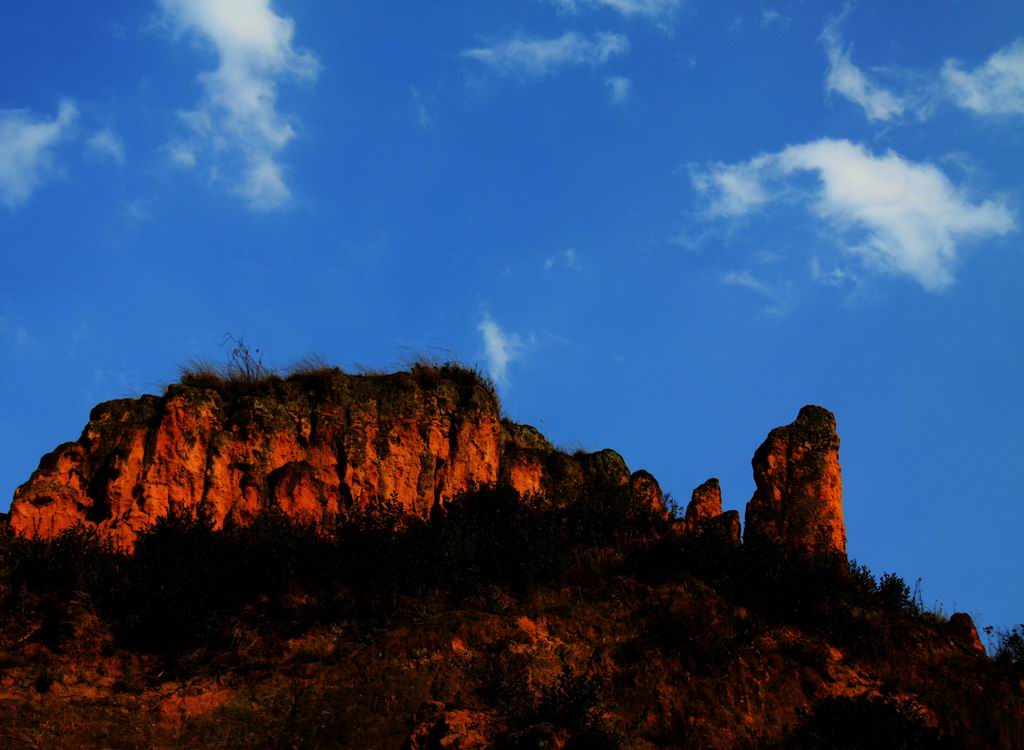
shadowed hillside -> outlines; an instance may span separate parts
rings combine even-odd
[[[324,367],[291,375],[233,378],[193,371],[163,395],[99,405],[79,440],[56,448],[15,496],[10,522],[0,525],[0,743],[15,747],[598,748],[1018,748],[1024,741],[1024,632],[1004,633],[993,659],[985,654],[970,617],[925,611],[898,575],[876,576],[845,556],[838,436],[833,415],[820,407],[805,407],[792,424],[773,430],[752,459],[756,486],[741,535],[738,513],[724,511],[716,479],[697,487],[686,510],[665,502],[654,476],[629,469],[614,451],[569,455],[554,449],[537,431],[502,418],[493,390],[473,373],[454,366],[419,366],[406,373],[355,376]]]

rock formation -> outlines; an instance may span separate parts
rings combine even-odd
[[[948,625],[949,629],[957,643],[963,647],[977,653],[984,655],[986,651],[981,641],[972,617],[968,613],[958,612],[951,615]]]
[[[946,621],[908,601],[901,578],[884,592],[860,571],[833,564],[772,565],[760,546],[740,544],[738,512],[722,510],[722,492],[715,478],[696,487],[684,518],[668,518],[658,481],[647,471],[630,472],[618,453],[559,452],[535,429],[502,419],[492,389],[460,368],[417,367],[407,374],[352,376],[330,370],[245,384],[191,378],[158,396],[100,404],[77,442],[59,446],[18,491],[9,523],[0,523],[0,747],[119,747],[560,748],[944,747],[1017,748],[1024,723],[1024,660],[1009,653],[990,661],[969,615],[958,613]],[[832,414],[807,406],[793,424],[773,431],[753,459],[757,490],[747,509],[747,539],[804,552],[843,553],[838,446]],[[86,535],[51,545],[26,544],[11,532],[47,537],[82,521],[127,545],[169,508],[208,505],[217,523],[244,522],[273,507],[295,517],[324,521],[382,497],[394,497],[410,515],[430,514],[430,522],[387,529],[353,523],[338,537],[276,523],[219,535],[183,524],[145,538],[143,555],[114,555]],[[514,500],[510,492],[480,493],[458,513],[433,512],[466,487],[493,483],[547,496],[489,524],[487,503]],[[653,508],[670,522],[653,524],[648,513],[620,513],[626,492],[637,508]],[[596,503],[556,507],[610,488]]]
[[[218,527],[228,519],[245,524],[263,509],[274,507],[293,517],[319,522],[376,499],[394,497],[410,514],[425,515],[436,505],[471,487],[503,482],[523,493],[568,493],[599,485],[626,486],[631,476],[621,457],[612,450],[571,455],[556,450],[537,430],[502,419],[495,393],[472,373],[453,367],[419,367],[407,372],[384,375],[347,375],[337,370],[268,381],[246,389],[222,383],[173,384],[164,395],[112,401],[96,406],[78,442],[63,444],[44,457],[30,479],[15,492],[10,521],[14,530],[29,536],[52,537],[80,522],[94,525],[129,547],[139,533],[173,508],[209,508]],[[662,501],[652,476],[632,485],[652,505]]]
[[[660,486],[654,476],[642,470],[631,473],[620,455],[611,450],[571,455],[555,449],[538,430],[503,419],[494,391],[473,373],[459,368],[416,366],[411,371],[382,375],[349,375],[333,369],[251,384],[192,380],[170,386],[164,395],[111,401],[96,406],[80,438],[45,455],[30,480],[16,490],[9,521],[13,529],[27,536],[52,537],[79,523],[90,524],[130,548],[138,534],[172,509],[208,509],[218,527],[228,520],[246,525],[261,511],[274,507],[291,517],[319,523],[379,499],[394,498],[411,515],[423,516],[459,493],[476,486],[505,484],[523,494],[540,493],[556,500],[594,489],[621,488],[668,519]],[[746,540],[767,540],[809,553],[846,553],[835,417],[822,407],[806,406],[793,424],[773,430],[752,459],[757,489],[746,510]],[[685,535],[713,530],[725,539],[740,541],[739,513],[723,512],[719,481],[712,478],[697,488],[677,529]]]
[[[752,459],[756,491],[746,507],[744,541],[777,543],[800,553],[846,556],[846,538],[842,504],[841,468],[838,459],[839,443],[834,415],[822,407],[810,405],[802,408],[793,423],[772,430]]]
[[[722,513],[722,501],[720,483],[717,478],[710,478],[692,491],[691,500],[686,509],[685,518],[688,524],[696,524],[700,521],[716,517]]]
[[[686,510],[682,530],[687,534],[699,534],[711,531],[723,538],[735,542],[740,542],[740,521],[738,511],[732,510],[723,512],[720,485],[718,478],[711,478],[694,489]]]
[[[654,476],[645,470],[638,470],[629,477],[630,496],[638,499],[644,504],[654,509],[664,517],[668,518],[669,514],[664,502],[664,497],[659,484]]]

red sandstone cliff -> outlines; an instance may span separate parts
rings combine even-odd
[[[416,367],[412,371],[383,375],[348,375],[333,369],[312,376],[273,380],[248,389],[211,385],[172,385],[164,395],[113,401],[96,406],[78,442],[63,444],[44,457],[30,479],[15,492],[9,521],[18,533],[49,538],[80,522],[95,525],[129,547],[139,533],[174,506],[186,509],[208,506],[219,526],[229,519],[245,524],[263,509],[277,508],[290,516],[318,522],[379,498],[395,498],[410,514],[425,515],[435,506],[474,485],[509,484],[521,493],[571,491],[598,481],[626,486],[631,477],[621,457],[611,450],[570,455],[557,451],[535,429],[502,419],[494,392],[470,373],[453,368]],[[632,484],[645,500],[663,508],[658,484],[644,472]]]
[[[243,387],[217,382],[172,385],[164,395],[111,401],[96,406],[78,442],[65,443],[44,457],[30,479],[16,491],[9,518],[13,529],[27,536],[52,537],[78,523],[93,524],[126,546],[173,506],[182,509],[209,508],[218,527],[228,520],[245,524],[264,509],[275,508],[289,516],[319,523],[376,499],[395,498],[409,514],[421,516],[471,486],[507,484],[521,493],[543,493],[556,497],[598,485],[628,486],[630,494],[667,515],[658,481],[646,471],[630,472],[620,455],[611,450],[570,455],[555,449],[537,430],[502,418],[496,396],[486,383],[458,367],[422,367],[387,375],[347,375],[336,369]],[[793,424],[772,431],[753,459],[757,489],[746,510],[746,539],[770,540],[803,552],[846,554],[837,438],[833,414],[820,407],[806,406]],[[677,530],[686,535],[710,529],[738,542],[741,533],[737,511],[723,511],[717,479],[698,486]]]

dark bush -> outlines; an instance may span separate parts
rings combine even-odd
[[[1024,672],[1024,624],[1013,627],[1010,631],[999,632],[994,657],[995,661],[999,664],[1012,667],[1018,671]]]
[[[51,593],[67,595],[78,593],[93,593],[108,589],[118,577],[126,557],[100,536],[94,528],[80,524],[63,532],[52,540],[30,539],[9,535],[4,546],[4,560],[5,576],[12,592],[30,591],[34,593]]]
[[[312,522],[293,520],[276,508],[260,513],[249,526],[227,525],[223,533],[223,544],[227,547],[226,554],[232,561],[233,592],[240,600],[249,601],[260,595],[281,596],[295,590],[328,586],[336,576],[333,551],[334,541]]]
[[[536,720],[571,729],[578,729],[584,726],[592,709],[596,708],[603,692],[604,686],[600,679],[593,675],[577,674],[562,657],[560,675],[552,684],[544,686],[541,690],[536,712]]]
[[[496,706],[516,723],[521,725],[529,723],[534,716],[535,706],[535,697],[529,674],[530,659],[525,653],[510,650],[510,641],[502,640],[491,645],[484,654],[476,669],[480,695],[490,704]]]
[[[193,512],[175,510],[171,510],[138,538],[130,564],[125,566],[126,574],[107,600],[107,610],[115,616],[118,634],[128,645],[157,650],[171,650],[207,641],[216,629],[217,619],[237,601],[237,593],[231,590],[235,560],[231,559],[222,535],[213,531],[213,519],[207,511]]]
[[[855,698],[834,697],[819,701],[803,723],[783,746],[790,750],[877,750],[883,747],[887,750],[953,750],[962,746],[925,723],[919,710],[902,706],[893,699],[862,695]]]
[[[489,583],[506,584],[521,592],[535,583],[550,581],[565,565],[565,544],[570,542],[563,535],[563,525],[555,512],[536,497],[521,497],[512,488],[498,487],[477,490],[460,495],[447,504],[442,512],[435,515],[430,524],[430,545],[439,578],[457,586],[465,594],[473,594]]]
[[[791,556],[775,545],[731,544],[706,535],[680,540],[651,508],[636,503],[622,487],[608,486],[557,498],[521,496],[509,487],[482,487],[463,493],[439,507],[426,519],[410,518],[394,498],[352,508],[335,527],[298,523],[275,510],[263,511],[252,524],[215,530],[210,514],[173,511],[139,536],[133,556],[119,553],[89,528],[77,527],[48,542],[7,536],[0,541],[0,591],[12,607],[17,598],[30,607],[32,594],[65,597],[81,591],[99,608],[124,646],[167,652],[219,642],[245,608],[258,613],[262,624],[289,631],[322,621],[383,625],[397,617],[410,617],[495,596],[524,595],[539,586],[600,587],[617,575],[698,578],[726,600],[752,612],[743,633],[760,624],[792,623],[852,647],[861,642],[888,644],[886,638],[864,638],[880,619],[854,615],[853,610],[913,616],[921,614],[902,579],[888,574],[878,583],[866,568],[833,558],[810,559]],[[742,633],[719,629],[710,612],[693,609],[644,615],[659,647],[709,664],[726,657]],[[1003,661],[1020,663],[1021,633],[1005,641]]]
[[[911,589],[902,578],[893,573],[884,573],[879,580],[877,591],[877,601],[881,607],[893,610],[901,610],[916,614],[920,614],[920,609],[912,596]]]

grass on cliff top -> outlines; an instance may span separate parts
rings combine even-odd
[[[308,387],[325,387],[347,374],[342,368],[331,364],[320,355],[308,355],[297,360],[282,370],[264,364],[262,351],[228,335],[223,342],[228,354],[224,363],[216,363],[207,359],[191,359],[178,368],[178,382],[186,386],[213,390],[226,397],[266,394],[273,391],[274,387],[286,383],[297,383]],[[500,410],[500,400],[496,385],[492,378],[475,367],[453,360],[436,358],[421,354],[415,354],[403,361],[403,370],[394,373],[360,366],[354,376],[368,378],[390,378],[404,371],[409,372],[423,388],[431,389],[446,381],[453,383],[461,389],[481,388],[492,398]]]

